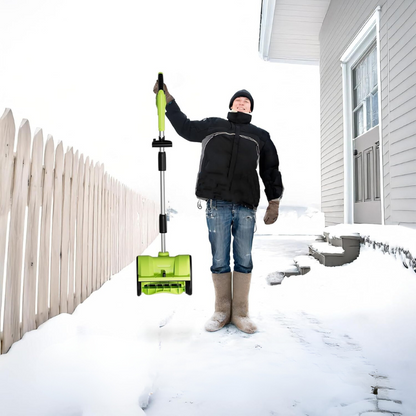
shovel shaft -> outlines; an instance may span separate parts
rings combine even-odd
[[[159,156],[158,163],[159,161],[160,181],[160,199],[161,213],[159,217],[159,231],[161,235],[161,252],[166,252],[166,244],[167,222],[166,212],[165,195],[165,182],[166,160],[166,154],[163,147],[159,151]]]
[[[159,231],[161,235],[161,251],[162,253],[166,252],[166,244],[167,222],[165,199],[165,182],[166,160],[165,145],[170,147],[172,143],[165,140],[165,118],[166,98],[164,88],[163,73],[158,73],[158,83],[159,87],[156,100],[158,115],[159,143],[154,141],[153,146],[159,147],[158,164],[160,175],[160,197],[161,213],[159,217]]]

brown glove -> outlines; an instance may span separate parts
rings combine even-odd
[[[268,202],[270,203],[269,204],[265,214],[264,219],[265,224],[269,225],[275,223],[278,217],[279,211],[280,200],[272,200]]]
[[[166,104],[167,104],[174,100],[174,99],[170,94],[167,88],[166,84],[164,84],[163,89],[165,93],[166,99]],[[159,89],[159,84],[157,80],[153,89],[153,91],[156,95],[158,93]]]

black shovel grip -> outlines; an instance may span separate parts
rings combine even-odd
[[[158,76],[158,82],[159,90],[163,90],[164,81],[163,80],[163,73],[159,73]]]

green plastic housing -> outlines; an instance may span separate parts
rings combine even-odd
[[[186,282],[191,281],[191,260],[189,255],[180,255],[173,257],[169,257],[169,252],[159,252],[158,257],[142,256],[137,256],[137,272],[138,284],[140,284],[142,293],[149,295],[159,293],[165,293],[180,294],[186,291]]]
[[[164,92],[163,89],[158,91],[156,99],[158,114],[158,126],[159,132],[165,131],[165,115],[166,101],[166,97]]]

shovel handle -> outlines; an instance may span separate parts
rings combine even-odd
[[[163,86],[164,82],[163,77],[163,73],[160,72],[158,75],[158,82],[159,90],[163,90]]]
[[[166,98],[163,87],[164,87],[163,77],[163,73],[159,73],[158,76],[158,81],[159,89],[157,94],[156,101],[158,112],[158,122],[159,132],[164,132],[165,128],[165,114],[166,102]]]

